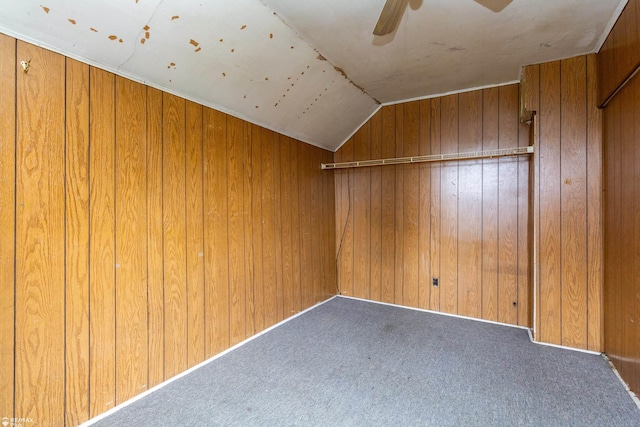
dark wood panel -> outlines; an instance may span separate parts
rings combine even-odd
[[[164,309],[164,379],[170,378],[187,368],[187,270],[186,194],[186,123],[185,100],[169,94],[163,93],[163,149],[162,153],[163,187],[163,223]]]
[[[396,177],[395,170],[396,166],[382,167],[381,174],[382,187],[381,190],[382,205],[381,232],[382,237],[381,256],[381,301],[388,303],[393,303],[396,297],[395,292],[395,200],[396,195],[395,184]],[[382,158],[388,158],[395,157],[395,108],[392,106],[381,108],[382,118]]]
[[[187,291],[187,312],[188,316],[187,331],[187,345],[188,367],[191,367],[203,361],[205,357],[205,343],[204,336],[205,326],[204,271],[204,240],[203,181],[203,107],[187,100],[186,105],[186,206],[186,231]]]
[[[263,293],[264,289],[263,280],[264,275],[263,260],[263,246],[264,242],[263,238],[262,189],[263,182],[262,173],[262,137],[263,133],[262,128],[252,124],[251,129],[251,152],[252,156],[251,169],[254,184],[252,187],[252,229],[254,268],[253,297],[252,317],[256,334],[264,329],[264,298]]]
[[[280,155],[280,135],[274,132],[273,139],[273,173],[274,185],[273,189],[274,193],[274,226],[275,260],[275,307],[274,318],[276,323],[284,319],[283,277],[282,244],[282,216],[281,169],[282,163]],[[311,286],[311,294],[318,287],[315,281]]]
[[[442,163],[436,163],[431,166],[431,172],[430,223],[431,232],[430,236],[431,258],[431,271],[432,277],[439,280],[440,276],[441,250],[440,244],[441,230],[441,195]],[[441,154],[441,98],[436,98],[431,101],[431,109],[430,113],[431,119],[431,140],[430,146],[432,154]],[[439,311],[440,309],[440,288],[432,284],[429,303],[429,309]]]
[[[457,293],[458,279],[458,202],[459,195],[458,161],[452,161],[441,164],[441,184],[440,251],[440,310],[447,313],[458,313],[458,297]],[[451,95],[441,98],[441,153],[454,153],[459,152],[458,145],[458,95]]]
[[[382,168],[371,168],[370,175],[371,219],[370,237],[370,281],[371,285],[369,298],[375,301],[381,301],[382,279],[382,175]],[[383,144],[382,133],[382,116],[380,110],[371,118],[370,125],[370,135],[371,139],[370,152],[371,159],[378,159],[382,158],[382,148]]]
[[[539,234],[540,254],[538,261],[540,268],[537,282],[539,290],[539,307],[540,325],[538,332],[541,341],[557,344],[561,344],[561,239],[561,230],[560,155],[560,61],[540,64],[540,144],[538,148],[540,152],[540,178],[538,182],[540,194],[539,209],[540,220]]]
[[[15,414],[56,425],[63,425],[65,416],[62,403],[65,397],[64,382],[64,309],[65,289],[64,258],[65,190],[64,171],[65,133],[65,60],[62,56],[19,41],[17,45],[17,58],[30,58],[32,63],[29,73],[17,73],[16,175],[15,334],[16,355],[15,362]]]
[[[13,404],[14,392],[14,316],[15,310],[14,301],[15,293],[14,278],[15,256],[15,185],[1,185],[0,190],[0,233],[3,237],[0,246],[0,283],[4,284],[0,289],[0,413],[11,416],[14,412]],[[4,96],[0,98],[0,183],[14,183],[16,167],[15,162],[16,147],[15,143],[16,115],[15,97]],[[0,33],[0,94],[15,94],[16,88],[16,40]]]
[[[230,345],[234,345],[246,338],[246,304],[245,273],[244,222],[243,213],[244,209],[243,196],[243,158],[244,126],[242,120],[229,116],[227,120],[228,189],[227,193],[228,203],[228,229],[229,247],[228,251],[229,271],[229,303]]]
[[[275,206],[275,191],[274,152],[274,137],[273,132],[263,129],[262,146],[262,202],[263,224],[263,238],[264,244],[263,249],[264,271],[264,305],[265,327],[269,327],[277,322],[276,291],[277,293],[276,274],[275,241],[276,241],[275,222],[276,209]],[[310,280],[306,283],[308,288]]]
[[[603,172],[602,161],[602,111],[596,107],[597,97],[597,67],[595,55],[587,55],[587,171],[587,217],[588,225],[587,258],[588,300],[587,304],[588,316],[587,320],[588,324],[587,348],[592,351],[603,351],[602,322],[603,253],[602,222],[602,180]]]
[[[459,193],[458,198],[459,211],[458,230],[458,258],[463,261],[458,264],[458,314],[473,317],[480,317],[482,312],[482,224],[483,176],[482,161],[471,160],[460,163],[458,174],[459,181],[458,188]],[[459,139],[459,144],[458,148],[460,152],[481,151],[482,147],[483,106],[482,91],[474,91],[459,94],[459,113],[458,117]]]
[[[115,184],[116,196],[116,336],[116,403],[124,402],[148,388],[148,329],[147,306],[147,233],[146,168],[146,88],[142,85],[116,76],[116,180]]]
[[[418,272],[418,304],[419,308],[426,309],[430,309],[430,296],[432,284],[431,269],[431,244],[430,235],[431,231],[430,216],[431,178],[431,165],[424,163],[419,166],[419,213],[418,224],[419,230],[418,243],[419,241],[418,256],[419,269]],[[431,155],[431,99],[420,100],[419,155]]]
[[[244,260],[245,280],[245,313],[246,318],[245,325],[245,337],[254,335],[256,331],[255,322],[255,292],[254,288],[256,280],[255,275],[255,251],[253,237],[253,224],[254,220],[253,211],[253,188],[260,184],[255,181],[254,172],[254,163],[259,162],[259,158],[255,158],[253,154],[252,127],[248,122],[243,122],[243,156],[242,161],[244,166],[243,181],[243,204],[244,208],[243,213],[244,246],[245,254]]]
[[[499,206],[498,217],[498,298],[497,305],[499,322],[517,324],[517,306],[518,302],[517,289],[517,214],[518,200],[517,175],[518,159],[514,157],[499,158],[498,185],[498,202]],[[500,87],[499,100],[499,148],[509,148],[518,146],[518,88],[514,85]]]
[[[482,307],[481,317],[486,320],[498,321],[498,255],[499,251],[498,238],[498,213],[499,209],[498,196],[498,160],[494,159],[483,160],[482,181]],[[492,150],[498,148],[499,130],[499,88],[492,88],[483,90],[483,150]]]
[[[418,165],[406,165],[402,167],[403,173],[403,236],[402,279],[403,283],[402,292],[402,304],[408,306],[419,307],[419,241],[420,173]],[[420,104],[417,100],[405,104],[403,110],[403,128],[402,132],[403,142],[403,156],[418,156],[420,151]]]
[[[162,189],[163,185],[163,91],[147,87],[147,230],[148,252],[147,256],[148,278],[147,292],[149,332],[149,388],[156,385],[165,380],[165,345],[164,324],[165,318],[164,295],[163,225],[163,208],[164,198]]]
[[[339,197],[341,202],[341,215],[339,224],[340,230],[340,234],[337,238],[338,250],[338,261],[339,289],[341,294],[346,295],[353,295],[354,260],[353,256],[353,229],[354,225],[353,218],[353,171],[349,169],[340,173],[340,177],[342,181],[342,186]],[[304,215],[307,211],[306,202],[308,195],[305,191],[304,183],[301,179],[300,192],[301,217],[302,247],[304,253],[305,244],[304,225],[303,219]],[[353,149],[354,139],[350,138],[343,146],[340,151],[340,155],[341,161],[349,161],[353,159]],[[304,154],[305,150],[300,150],[298,160],[301,166],[301,178],[305,176],[304,159]],[[302,281],[305,282],[305,262],[303,257],[302,265],[303,271]]]
[[[89,66],[67,58],[66,63],[66,103],[65,107],[66,121],[65,184],[66,197],[65,202],[65,294],[65,319],[66,323],[65,352],[65,382],[66,392],[65,419],[68,424],[77,425],[89,419],[89,246],[89,76]]]
[[[291,236],[292,258],[292,283],[293,287],[292,302],[292,308],[296,313],[302,310],[301,292],[304,286],[301,277],[301,251],[300,212],[300,195],[299,191],[300,169],[298,153],[300,148],[299,144],[292,143],[290,147],[291,178]],[[335,275],[336,268],[335,247],[335,242],[333,248],[328,248],[328,252],[331,256],[331,267]],[[334,227],[329,231],[335,233],[338,229],[334,218]],[[330,180],[330,185],[333,185],[333,178],[332,174],[326,174]],[[335,293],[337,291],[335,277],[332,284]],[[335,218],[332,211],[328,214]]]
[[[294,166],[289,160],[291,156],[291,144],[288,137],[280,136],[279,153],[281,160],[281,175],[280,179],[281,183],[281,218],[282,230],[281,234],[282,256],[282,288],[283,308],[284,316],[288,317],[295,313],[294,306],[293,258],[292,235],[292,170]]]
[[[360,298],[369,298],[371,285],[370,269],[371,223],[371,173],[370,168],[360,168],[352,171],[355,192],[354,190],[352,213],[354,219],[353,246],[354,283],[353,288],[353,296]],[[370,159],[370,126],[367,122],[354,134],[354,159]]]
[[[395,258],[394,299],[394,304],[402,304],[403,292],[403,277],[404,263],[403,259],[404,253],[404,205],[404,165],[393,166],[395,170]],[[404,152],[403,142],[403,136],[404,104],[398,104],[393,107],[395,111],[395,157],[402,157]]]
[[[586,134],[587,125],[586,92],[586,57],[582,56],[561,61],[562,74],[561,81],[561,133],[562,143],[560,156],[562,160],[561,175],[561,234],[562,292],[561,296],[562,306],[562,344],[573,347],[587,348],[587,235],[584,231],[587,227],[587,203],[586,196],[587,165]]]
[[[92,67],[90,73],[90,125],[91,145],[89,161],[90,177],[90,240],[89,248],[90,270],[90,341],[89,368],[90,376],[89,389],[91,394],[90,409],[90,416],[93,417],[115,406],[115,238],[115,101],[114,97],[115,75]]]
[[[205,262],[205,317],[206,321],[205,340],[206,357],[210,357],[224,350],[229,347],[229,276],[228,247],[227,204],[227,115],[210,109],[204,109],[204,178],[205,228],[204,232]]]

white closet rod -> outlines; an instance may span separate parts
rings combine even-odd
[[[356,161],[337,163],[321,163],[321,169],[339,169],[388,165],[392,165],[414,163],[435,162],[476,159],[491,158],[519,155],[531,154],[535,151],[533,146],[510,148],[482,151],[431,155],[393,158],[370,160]]]

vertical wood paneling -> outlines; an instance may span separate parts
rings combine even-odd
[[[90,162],[90,232],[89,250],[90,270],[89,274],[90,300],[90,348],[89,363],[90,416],[93,417],[115,406],[115,218],[115,75],[91,67],[90,76],[90,132],[91,138],[89,158]]]
[[[263,224],[263,245],[264,279],[264,305],[265,327],[269,327],[277,322],[276,309],[276,269],[275,246],[276,233],[275,232],[275,217],[276,213],[274,196],[275,192],[274,163],[274,136],[272,131],[263,130],[262,145],[262,202]],[[305,283],[309,285],[311,281]]]
[[[159,89],[147,88],[147,235],[148,255],[147,260],[148,282],[147,288],[149,352],[149,387],[153,387],[165,379],[165,341],[164,328],[165,316],[164,303],[163,216],[164,195],[162,189],[163,185],[163,94]]]
[[[186,105],[186,166],[186,226],[187,250],[186,254],[187,266],[187,312],[188,316],[187,331],[187,345],[188,367],[191,367],[203,361],[205,357],[204,333],[205,329],[204,282],[204,249],[203,178],[203,107],[187,100]]]
[[[498,211],[499,207],[498,198],[498,160],[492,159],[483,159],[482,182],[482,296],[482,310],[481,317],[486,320],[498,321],[498,253],[499,249],[498,240]],[[499,88],[492,88],[483,90],[483,150],[498,149],[499,127]]]
[[[418,260],[419,266],[418,275],[418,304],[419,308],[426,309],[430,309],[430,294],[432,285],[431,270],[431,244],[430,209],[431,187],[431,166],[427,164],[421,164],[419,167],[419,197],[418,222],[419,234],[418,239],[419,249]],[[420,100],[419,137],[419,155],[431,155],[431,100]]]
[[[499,266],[498,279],[498,322],[517,324],[517,306],[518,302],[517,289],[517,221],[518,207],[517,168],[518,162],[517,158],[499,158],[498,185],[498,262]],[[500,87],[499,95],[499,148],[517,147],[518,143],[518,87],[514,85]]]
[[[597,97],[597,67],[595,55],[588,55],[587,60],[587,164],[587,217],[589,234],[587,243],[588,289],[587,303],[588,319],[588,349],[592,351],[603,351],[602,323],[603,250],[602,227],[602,178],[603,174],[602,161],[602,111],[596,107]],[[640,140],[640,135],[637,135],[636,140]],[[640,2],[636,2],[639,8]]]
[[[264,274],[263,263],[263,230],[262,226],[263,222],[262,205],[262,147],[262,137],[263,133],[262,129],[255,125],[251,125],[251,152],[252,156],[251,169],[254,184],[251,189],[252,191],[251,199],[252,203],[252,232],[254,261],[253,306],[253,320],[256,333],[264,329],[264,301],[263,292],[264,288],[263,281]]]
[[[382,254],[382,172],[381,168],[371,168],[370,175],[370,195],[371,199],[370,256],[371,263],[370,274],[370,281],[371,285],[369,298],[375,301],[380,301],[382,286],[381,280]],[[380,110],[371,118],[370,127],[371,137],[370,156],[373,160],[382,158],[382,147],[383,143],[382,134],[382,116]]]
[[[65,139],[65,59],[60,55],[43,50],[22,42],[17,43],[17,58],[31,58],[32,65],[29,73],[18,73],[17,78],[16,228],[15,303],[15,345],[17,349],[15,363],[15,414],[55,425],[63,425],[65,417],[63,402],[65,397],[64,383],[65,361],[64,357],[65,243],[65,181],[64,177]]]
[[[354,266],[353,261],[353,233],[354,221],[352,197],[353,193],[353,171],[347,170],[341,172],[342,186],[339,197],[341,202],[341,217],[338,223],[340,228],[340,235],[337,237],[338,241],[338,269],[340,289],[340,293],[346,295],[353,295],[353,270]],[[305,150],[301,150],[299,153],[298,161],[301,166],[300,194],[301,218],[300,228],[302,233],[302,251],[304,255],[306,237],[303,219],[308,209],[307,199],[308,195],[305,191],[304,182],[302,178],[305,176],[304,159]],[[341,161],[349,161],[353,159],[353,143],[354,139],[350,138],[343,146],[340,151],[340,155]],[[306,269],[304,257],[303,259],[303,273],[302,280],[304,283]]]
[[[394,303],[398,304],[402,304],[403,292],[403,277],[404,263],[403,259],[404,253],[404,232],[403,228],[404,224],[404,175],[403,173],[405,166],[403,165],[394,166],[395,172],[395,248]],[[403,142],[403,136],[404,104],[399,104],[395,106],[395,157],[401,157],[404,155]]]
[[[353,205],[352,212],[354,220],[353,247],[354,267],[353,296],[360,298],[369,298],[371,283],[370,271],[371,241],[371,172],[368,167],[352,170],[354,186]],[[370,159],[370,126],[368,122],[360,128],[354,136],[354,159]]]
[[[381,301],[392,304],[395,300],[395,218],[396,213],[395,208],[395,199],[396,195],[395,184],[396,177],[395,170],[396,166],[390,166],[381,168],[381,181],[382,215],[381,232],[382,236],[381,257]],[[395,158],[395,106],[382,107],[382,158]]]
[[[440,248],[441,228],[441,195],[442,163],[431,164],[431,172],[430,223],[431,272],[432,278],[440,280],[441,246]],[[431,143],[430,145],[432,154],[441,154],[441,98],[436,98],[431,101]],[[429,309],[439,311],[440,309],[440,287],[432,285],[429,303]]]
[[[519,156],[517,166],[517,258],[517,320],[519,326],[532,327],[532,287],[533,279],[531,268],[533,264],[533,239],[532,218],[530,214],[531,198],[534,180],[530,178],[531,171],[529,167],[534,156]],[[518,132],[518,147],[526,147],[532,143],[531,125],[520,122]],[[522,83],[519,87],[518,100],[524,95]]]
[[[15,284],[14,280],[15,252],[15,212],[16,208],[15,197],[15,185],[0,185],[0,234],[2,238],[0,245],[0,309],[0,413],[13,417],[14,411],[13,404],[14,398],[14,308]],[[14,96],[0,96],[0,183],[11,183],[15,181],[16,166],[15,161],[16,148],[15,144],[16,114],[15,98],[16,84],[16,40],[0,33],[0,94],[14,94]]]
[[[560,178],[560,80],[560,61],[540,64],[540,143],[538,147],[540,154],[540,179],[539,183],[540,199],[539,207],[540,222],[539,233],[541,248],[539,259],[540,267],[538,279],[539,293],[539,309],[540,323],[538,332],[540,340],[555,344],[561,344],[561,232],[560,211],[561,207]]]
[[[482,192],[483,170],[481,161],[466,161],[459,164],[459,191],[458,202],[459,206],[458,235],[459,244],[458,255],[460,262],[458,268],[458,314],[473,317],[481,317],[482,291],[481,287],[482,271],[482,204],[477,202],[484,200]],[[462,152],[478,151],[482,149],[482,121],[483,117],[482,90],[459,94],[459,144],[458,149]]]
[[[146,150],[146,88],[142,85],[117,76],[116,78],[116,229],[116,402],[121,403],[147,389],[148,373],[147,267],[147,251]]]
[[[441,231],[440,242],[440,310],[447,313],[458,313],[458,291],[457,287],[458,281],[458,200],[459,196],[458,179],[458,162],[445,162],[441,166],[441,208],[440,227]],[[458,95],[452,95],[441,98],[441,153],[454,153],[459,152],[458,145]]]
[[[65,345],[65,377],[66,394],[65,417],[67,423],[75,425],[88,420],[89,416],[89,283],[89,131],[89,66],[70,59],[66,59],[66,104],[65,108],[66,120],[65,185],[66,190],[65,211],[65,274],[66,292],[65,307],[66,332]]]
[[[204,119],[204,155],[205,223],[205,279],[206,335],[206,358],[224,350],[229,347],[229,273],[228,250],[227,195],[227,118],[225,114],[205,108]]]
[[[186,201],[186,143],[185,138],[186,130],[185,101],[177,96],[164,93],[163,98],[163,150],[162,154],[163,172],[163,245],[164,279],[164,359],[165,363],[164,376],[166,380],[187,368],[187,304]]]
[[[229,116],[227,120],[228,192],[228,222],[229,250],[228,254],[229,266],[229,282],[230,344],[234,345],[246,338],[246,327],[245,316],[246,302],[245,281],[244,223],[243,212],[244,208],[243,197],[243,155],[244,127],[243,122],[239,119]]]
[[[402,166],[403,172],[403,185],[404,189],[403,208],[403,253],[401,270],[403,283],[402,292],[402,304],[408,306],[419,307],[419,267],[420,263],[419,252],[419,229],[420,185],[419,166],[413,165]],[[420,151],[420,105],[418,100],[404,104],[403,115],[403,156],[417,156]]]
[[[320,171],[319,163],[333,161],[333,154],[215,111],[0,34],[0,181],[0,232],[0,281],[0,410],[3,416],[31,417],[39,424],[75,425],[101,413],[217,353],[293,313],[334,294],[336,283],[334,254],[336,225],[333,174]],[[32,58],[30,73],[17,72],[16,56]]]
[[[582,56],[561,61],[562,74],[561,79],[561,131],[562,145],[560,154],[562,159],[561,176],[561,222],[562,238],[561,242],[562,284],[562,344],[573,347],[586,348],[587,344],[587,248],[587,227],[586,172],[587,156],[586,143],[587,139],[586,78],[586,57]]]

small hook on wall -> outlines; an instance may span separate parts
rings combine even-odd
[[[27,60],[24,60],[20,62],[21,67],[22,66],[24,74],[25,73],[27,73],[30,67],[30,63],[31,59]]]

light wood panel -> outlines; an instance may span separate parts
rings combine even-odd
[[[65,419],[70,424],[79,424],[89,419],[89,242],[89,66],[70,59],[66,59],[66,103],[65,107],[66,121],[65,186],[66,193],[65,206],[65,305],[66,334],[65,341],[65,376],[66,398]]]
[[[147,306],[147,212],[146,189],[146,88],[142,85],[116,76],[115,92],[116,124],[116,180],[115,185],[116,231],[115,235],[116,245],[116,402],[121,403],[146,390],[148,386],[148,329]]]
[[[0,408],[3,416],[32,417],[38,424],[76,425],[103,412],[277,322],[335,293],[335,194],[333,175],[320,170],[320,163],[333,161],[333,154],[213,110],[5,36],[0,36],[0,178],[3,183],[0,189],[0,279],[4,282],[0,289]],[[29,73],[18,72],[16,57],[32,58]]]
[[[157,89],[147,88],[147,218],[147,231],[148,253],[147,261],[148,279],[147,289],[149,341],[148,351],[149,357],[149,372],[148,377],[149,387],[153,387],[163,381],[165,373],[165,345],[164,324],[165,320],[164,303],[164,246],[163,212],[164,196],[163,191],[157,191],[163,188],[163,93]]]
[[[90,271],[89,275],[90,297],[90,345],[89,364],[90,380],[89,385],[90,395],[90,416],[93,417],[115,406],[115,231],[115,95],[114,91],[115,81],[114,75],[92,67],[90,73],[90,185],[90,234],[89,249]]]
[[[0,185],[0,192],[0,251],[0,317],[0,413],[7,414],[10,418],[14,413],[14,344],[15,284],[14,280],[15,254],[15,230],[16,197],[14,185]],[[15,142],[16,116],[15,98],[10,96],[1,96],[0,101],[0,183],[14,183],[16,170],[15,158],[16,148]],[[15,93],[17,68],[16,59],[16,40],[0,33],[0,93],[5,94]]]
[[[31,58],[30,73],[18,73],[16,95],[17,111],[16,132],[16,179],[12,181],[16,189],[16,199],[15,286],[15,414],[55,425],[64,425],[65,411],[63,404],[65,397],[64,381],[65,363],[64,353],[65,247],[65,181],[64,177],[65,131],[65,58],[22,42],[17,42],[17,58]]]
[[[602,351],[602,299],[601,295],[602,273],[602,229],[601,222],[602,196],[599,174],[602,169],[601,140],[601,114],[595,106],[596,90],[595,56],[590,55],[526,67],[523,91],[527,110],[536,111],[536,152],[535,163],[536,183],[534,187],[537,209],[534,216],[537,226],[537,313],[536,340],[598,351]]]
[[[529,211],[528,168],[520,172],[519,160],[503,161],[490,160],[386,166],[332,172],[336,179],[336,217],[339,231],[349,230],[348,214],[350,206],[354,208],[355,237],[348,236],[340,249],[338,266],[341,270],[347,263],[344,253],[356,253],[353,262],[358,275],[369,278],[368,287],[357,291],[365,298],[517,324],[531,325],[529,274],[529,252],[518,248],[529,241],[528,215]],[[520,127],[518,119],[518,85],[509,86],[384,107],[335,153],[336,162],[424,154],[433,154],[517,146],[529,136],[527,127]],[[349,294],[354,289],[352,276],[343,272],[339,276],[340,293]],[[439,287],[432,286],[432,278],[439,278]],[[519,179],[523,171],[528,179]]]
[[[162,215],[163,223],[163,243],[164,299],[163,303],[164,313],[164,377],[169,378],[186,369],[187,365],[187,290],[186,215],[186,116],[184,99],[165,93],[163,97],[163,141],[162,145],[163,197]]]

